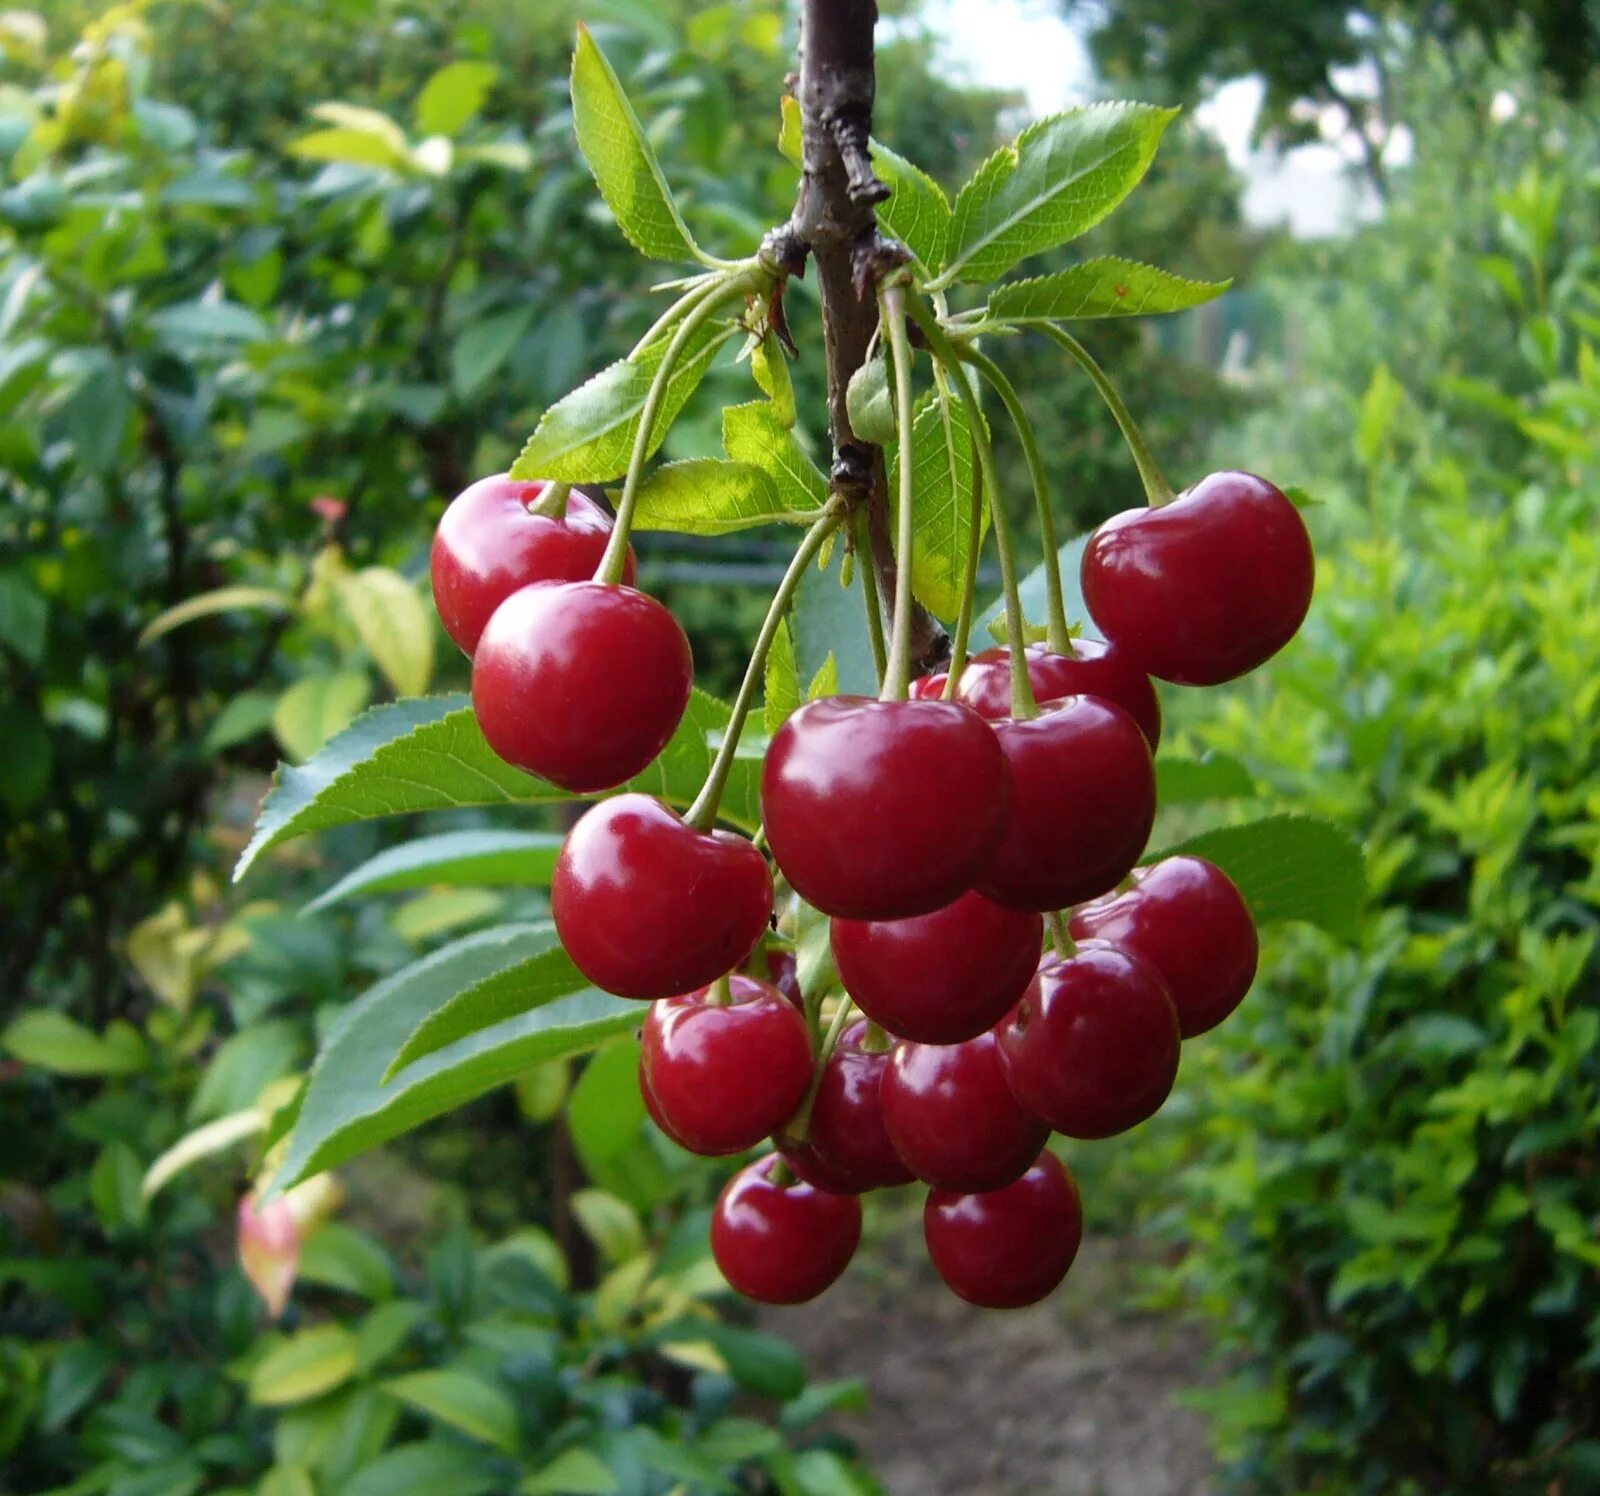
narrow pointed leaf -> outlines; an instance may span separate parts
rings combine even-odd
[[[723,535],[774,522],[805,522],[815,516],[815,508],[797,512],[787,507],[775,483],[762,468],[749,463],[700,458],[665,464],[650,475],[639,487],[634,528],[702,535]]]
[[[873,164],[879,176],[891,189],[891,195],[878,209],[879,221],[888,233],[905,244],[924,266],[933,269],[939,266],[943,258],[952,217],[951,206],[943,188],[930,176],[912,163],[878,142],[873,142],[871,149]]]
[[[357,896],[426,887],[440,883],[462,886],[541,886],[548,883],[564,838],[556,832],[484,831],[450,832],[414,839],[380,853],[366,861],[306,905],[304,912],[311,913]]]
[[[776,733],[786,720],[801,705],[801,690],[791,632],[786,620],[780,622],[767,657],[764,676],[764,701],[763,724],[769,736]]]
[[[945,401],[937,389],[928,391],[916,405],[912,422],[915,531],[913,558],[913,592],[934,613],[949,620],[958,612],[969,550],[973,484],[972,447],[965,409],[954,396]],[[898,449],[890,450],[889,492],[898,507]]]
[[[1223,294],[1232,283],[1192,280],[1138,262],[1117,257],[1100,257],[1051,275],[1004,285],[990,296],[984,320],[1016,324],[1171,313],[1199,305]]]
[[[775,483],[783,509],[802,517],[821,506],[827,500],[828,480],[806,453],[794,431],[783,422],[772,401],[756,401],[723,410],[723,444],[728,457],[738,463],[749,464],[764,471]]]
[[[139,634],[138,644],[142,647],[190,621],[220,613],[259,609],[276,613],[288,612],[294,607],[294,599],[287,594],[275,589],[242,585],[220,588],[191,597],[157,615]]]

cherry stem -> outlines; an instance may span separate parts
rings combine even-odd
[[[1077,946],[1070,934],[1068,921],[1060,911],[1053,911],[1046,914],[1045,919],[1058,955],[1065,959],[1070,959],[1077,954]]]
[[[1157,463],[1150,448],[1115,384],[1079,341],[1058,325],[1051,323],[1039,324],[1039,330],[1065,350],[1088,374],[1117,423],[1137,467],[1150,507],[1160,507],[1173,501],[1176,494]]]
[[[713,293],[727,278],[715,272],[696,279],[678,300],[668,307],[635,345],[634,352],[637,353],[645,349],[675,325],[700,302]]]
[[[564,518],[572,485],[569,483],[552,481],[545,484],[544,488],[537,501],[528,507],[528,512],[533,515],[551,518]]]
[[[1018,435],[1032,484],[1043,551],[1043,562],[1047,593],[1047,645],[1054,653],[1069,655],[1073,653],[1070,630],[1066,616],[1057,537],[1046,474],[1034,430],[1015,388],[994,361],[970,345],[958,345],[962,357],[973,365],[996,392],[1005,407]]]
[[[807,1142],[811,1116],[828,1061],[850,1019],[856,1015],[855,1007],[849,996],[843,996],[817,1048],[812,1079],[805,1096],[793,1116],[782,1130],[783,1137],[801,1143]]]
[[[978,458],[976,443],[968,433],[973,473],[973,486],[969,516],[968,545],[961,600],[953,639],[946,683],[942,695],[946,701],[954,698],[968,660],[972,625],[975,611],[978,573],[982,546],[985,493],[982,467]],[[943,399],[948,400],[949,394],[943,367],[935,364],[935,376]]]
[[[915,521],[913,502],[913,404],[911,374],[912,354],[906,329],[906,300],[904,284],[894,283],[880,288],[881,319],[887,329],[894,374],[898,455],[898,501],[895,588],[892,631],[881,691],[882,700],[904,701],[908,695],[911,667],[911,642],[913,611],[912,573]]]
[[[723,792],[737,753],[738,744],[764,675],[768,653],[800,580],[825,541],[844,517],[843,500],[830,499],[799,545],[775,593],[753,647],[747,667],[732,708],[727,728],[706,780],[684,818],[686,824],[700,831],[709,831],[716,820]]]
[[[752,270],[733,275],[716,283],[713,290],[695,303],[676,329],[665,350],[643,404],[613,529],[595,574],[595,580],[615,585],[621,580],[625,569],[637,496],[656,423],[674,371],[691,340],[724,304],[756,288],[761,272]]]
[[[711,984],[708,994],[708,1004],[714,1006],[728,1006],[732,1004],[731,979],[730,974],[724,974]]]
[[[877,583],[876,568],[871,559],[870,520],[863,508],[857,516],[854,528],[854,535],[857,553],[862,559],[861,570],[869,639],[877,676],[881,687],[886,677],[887,653],[881,606]]]
[[[935,354],[950,374],[967,415],[970,430],[977,449],[1001,569],[1004,611],[1011,668],[1012,717],[1025,721],[1038,715],[1027,667],[1024,617],[1021,606],[1010,527],[1000,497],[993,456],[978,403],[964,372],[958,353],[936,318],[914,297],[909,308]]]

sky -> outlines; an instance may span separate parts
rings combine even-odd
[[[1082,36],[1062,18],[1056,0],[934,0],[924,8],[924,18],[943,44],[946,63],[980,85],[1023,91],[1033,115],[1047,114],[1093,96],[1093,69]],[[1300,236],[1320,237],[1341,232],[1372,211],[1371,201],[1350,178],[1343,153],[1333,144],[1317,144],[1282,153],[1254,150],[1250,140],[1262,94],[1259,82],[1245,78],[1225,86],[1198,111],[1203,126],[1215,134],[1245,177],[1244,211],[1249,221],[1266,226],[1285,222]]]

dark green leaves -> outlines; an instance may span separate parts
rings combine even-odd
[[[1051,275],[1004,285],[990,296],[984,319],[1014,324],[1169,313],[1199,305],[1222,294],[1231,282],[1205,282],[1183,278],[1157,268],[1117,257],[1100,257]]]

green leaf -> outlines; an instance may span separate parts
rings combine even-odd
[[[406,1492],[426,1492],[428,1496],[485,1496],[506,1490],[503,1479],[478,1452],[456,1440],[442,1438],[417,1441],[391,1448],[358,1471],[340,1491],[340,1496],[392,1496]]]
[[[353,721],[366,703],[370,693],[370,683],[365,673],[355,671],[306,677],[294,683],[280,697],[273,713],[273,728],[281,746],[292,759],[308,760]]]
[[[426,691],[433,673],[435,638],[434,621],[417,588],[397,571],[375,565],[341,576],[338,593],[366,649],[398,695],[419,695]]]
[[[36,667],[43,661],[47,638],[49,606],[47,601],[19,571],[0,574],[0,642],[10,647],[27,663]]]
[[[146,1201],[140,1187],[144,1171],[137,1156],[126,1142],[114,1141],[102,1149],[90,1171],[88,1178],[89,1198],[102,1227],[108,1235],[115,1235],[125,1228],[141,1225],[146,1215]]]
[[[813,676],[806,690],[805,698],[808,702],[827,696],[837,694],[840,689],[838,660],[830,650]]]
[[[414,114],[416,128],[421,135],[455,136],[481,109],[498,76],[499,70],[495,65],[479,61],[459,60],[445,65],[430,77],[417,97]]]
[[[1046,118],[1027,127],[1014,142],[987,159],[960,191],[953,207],[945,256],[934,285],[995,280],[1022,260],[1073,240],[1107,216],[1128,194],[1146,172],[1164,130],[1177,111],[1138,103],[1092,104]]]
[[[801,703],[800,685],[791,633],[786,619],[780,621],[767,657],[764,678],[764,726],[769,736],[776,732]]]
[[[600,1457],[588,1449],[575,1446],[564,1451],[540,1470],[526,1478],[516,1489],[523,1496],[611,1496],[621,1490],[620,1483]]]
[[[630,1035],[599,1051],[585,1065],[568,1103],[567,1125],[586,1177],[598,1186],[643,1212],[672,1195],[678,1186],[651,1142],[639,1078],[640,1043]]]
[[[258,816],[255,834],[235,870],[236,881],[270,846],[310,832],[378,817],[471,806],[556,803],[576,798],[568,792],[511,767],[498,758],[484,741],[467,697],[456,695],[411,699],[382,706],[363,715],[306,764],[282,766]],[[678,730],[659,759],[627,786],[685,807],[693,802],[710,764],[706,735],[727,726],[729,708],[697,690]],[[722,817],[752,832],[760,823],[756,768],[736,768],[723,799]]]
[[[350,1292],[375,1303],[391,1298],[394,1290],[394,1268],[386,1252],[372,1238],[338,1221],[320,1226],[303,1245],[298,1271],[299,1279]]]
[[[1057,551],[1067,618],[1084,621],[1082,632],[1086,637],[1099,638],[1088,613],[1082,594],[1080,576],[1082,554],[1090,536],[1086,534],[1063,543]],[[1025,618],[1043,620],[1047,610],[1047,587],[1044,567],[1042,563],[1026,575],[1019,584],[1019,593]],[[974,629],[974,649],[993,643],[1003,643],[1004,614],[1003,599],[997,598],[980,615]]]
[[[758,386],[769,398],[773,418],[785,428],[793,428],[797,418],[795,394],[788,366],[788,357],[779,339],[769,328],[751,351],[752,374]]]
[[[792,515],[804,518],[826,502],[829,482],[804,451],[795,432],[783,423],[779,413],[771,401],[755,401],[723,409],[723,446],[730,460],[760,468],[775,483],[782,506]]]
[[[230,586],[198,594],[158,614],[139,634],[138,644],[143,647],[184,624],[199,618],[220,613],[257,609],[280,614],[292,611],[294,599],[278,589],[249,586]]]
[[[638,1023],[640,1007],[590,990],[572,993],[467,1037],[415,1063],[393,1081],[383,1079],[391,1060],[422,1020],[461,990],[558,950],[553,930],[547,923],[507,926],[466,936],[379,982],[346,1010],[330,1030],[310,1078],[275,1186],[283,1187],[390,1139],[507,1082],[534,1064],[590,1049]]]
[[[682,218],[643,129],[615,73],[588,30],[580,22],[571,76],[574,123],[579,147],[623,235],[642,253],[653,258],[679,261],[703,258]]]
[[[254,1367],[248,1380],[248,1400],[259,1406],[284,1406],[309,1400],[344,1384],[356,1372],[357,1356],[355,1337],[340,1324],[325,1324],[298,1332],[272,1348]]]
[[[271,330],[258,314],[244,306],[229,302],[193,301],[167,307],[149,317],[150,324],[166,341],[178,343],[244,343],[268,341],[272,335]]]
[[[660,368],[669,340],[660,339],[600,372],[547,410],[510,472],[517,479],[540,478],[572,482],[602,482],[614,479],[627,470],[637,430],[652,381]],[[710,320],[691,337],[669,378],[647,451],[652,456],[733,329]]]
[[[846,408],[852,431],[859,440],[886,447],[895,441],[896,434],[895,408],[889,382],[887,359],[881,356],[866,361],[852,376],[846,389]]]
[[[300,1466],[279,1464],[267,1471],[256,1489],[255,1496],[316,1496],[315,1486],[309,1474]]]
[[[843,585],[843,548],[825,569],[808,568],[800,582],[790,617],[800,674],[823,671],[830,656],[834,660],[837,688],[847,692],[876,695],[880,686],[864,623],[864,604],[858,566],[848,585]]]
[[[880,222],[889,234],[900,240],[925,267],[931,270],[941,266],[952,219],[952,209],[943,188],[925,172],[881,143],[873,142],[871,148],[873,164],[879,176],[891,189],[891,196],[877,208]]]
[[[202,749],[209,755],[219,754],[268,730],[276,707],[276,697],[267,691],[246,691],[228,701],[212,720],[202,740]]]
[[[56,1010],[36,1009],[19,1014],[0,1035],[0,1046],[21,1063],[60,1075],[86,1077],[131,1074],[146,1068],[149,1054],[137,1033],[125,1024],[101,1035]]]
[[[56,1433],[92,1400],[114,1368],[112,1352],[93,1341],[77,1340],[62,1346],[54,1355],[46,1378],[39,1424],[45,1433]]]
[[[398,150],[384,138],[365,131],[346,128],[330,128],[310,132],[289,144],[287,153],[301,159],[403,171],[411,168],[410,152],[403,146]]]
[[[959,610],[971,540],[970,528],[974,497],[972,449],[966,413],[960,401],[936,389],[926,392],[915,408],[912,425],[915,526],[913,557],[913,594],[935,614],[952,619]],[[898,448],[889,451],[889,488],[894,510],[898,510]]]
[[[533,307],[525,305],[480,319],[468,325],[455,340],[451,350],[451,385],[457,397],[463,402],[471,400],[505,364],[518,343],[533,322]]]
[[[399,1351],[407,1342],[416,1328],[427,1316],[425,1305],[409,1300],[401,1299],[380,1303],[357,1323],[355,1330],[358,1354],[358,1370],[363,1373],[372,1371]],[[306,1274],[302,1261],[301,1276]]]
[[[806,522],[815,517],[815,510],[796,513],[785,506],[777,486],[763,469],[750,464],[705,457],[664,464],[643,481],[638,490],[634,525],[637,530],[706,535],[729,534],[772,522]]]
[[[1214,862],[1237,884],[1258,924],[1289,920],[1307,921],[1343,938],[1354,935],[1358,927],[1360,906],[1365,890],[1365,866],[1360,844],[1343,828],[1317,817],[1281,813],[1245,824],[1222,827],[1193,836],[1142,859],[1148,864],[1170,855],[1189,854]]]
[[[518,1442],[516,1409],[509,1396],[499,1387],[465,1371],[449,1368],[421,1371],[388,1380],[382,1384],[383,1389],[404,1404],[459,1431],[508,1454],[516,1451]]]
[[[1157,802],[1161,807],[1225,799],[1247,798],[1257,793],[1257,787],[1248,769],[1240,761],[1225,754],[1209,752],[1198,758],[1185,758],[1162,755],[1156,761]]]
[[[19,814],[28,810],[42,798],[49,786],[53,752],[48,728],[40,716],[28,707],[0,704],[0,801]]]
[[[1006,284],[990,296],[983,320],[1016,324],[1170,313],[1200,305],[1226,292],[1232,281],[1210,282],[1187,279],[1154,267],[1119,257],[1100,257],[1052,275]]]
[[[804,1364],[792,1343],[778,1336],[716,1322],[697,1325],[702,1334],[721,1354],[735,1380],[749,1391],[778,1400],[786,1400],[798,1394],[805,1385]]]
[[[420,945],[432,942],[440,935],[487,922],[504,908],[504,896],[492,890],[471,888],[440,888],[424,892],[402,903],[389,916],[390,927],[411,945]]]
[[[305,906],[307,913],[362,895],[446,884],[476,886],[542,886],[549,883],[564,837],[554,832],[484,831],[445,832],[409,841],[380,853],[357,867]]]
[[[646,1243],[644,1228],[638,1214],[625,1201],[602,1189],[584,1187],[570,1196],[571,1208],[583,1229],[608,1263],[619,1264],[638,1258],[644,1251]]]
[[[780,126],[777,144],[780,154],[797,168],[803,166],[803,121],[799,101],[793,95],[785,94],[780,101]]]

